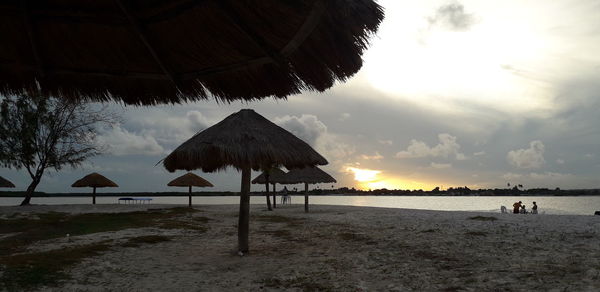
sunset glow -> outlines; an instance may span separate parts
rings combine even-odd
[[[411,181],[389,176],[381,171],[380,170],[364,169],[353,167],[347,167],[346,170],[354,175],[355,185],[356,188],[364,190],[387,189],[407,189],[412,190],[433,188],[430,184],[421,182]]]
[[[353,167],[348,167],[347,170],[348,171],[352,172],[354,175],[354,179],[359,182],[369,182],[376,181],[377,179],[377,175],[381,173],[381,171],[375,170],[365,169],[361,169]]]

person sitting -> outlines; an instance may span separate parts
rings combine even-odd
[[[537,212],[538,207],[535,201],[534,200],[533,205],[531,213],[534,214],[538,214],[538,210]]]
[[[513,204],[513,213],[515,214],[519,214],[520,209],[521,205],[522,202],[520,201]]]
[[[523,214],[527,214],[526,208],[524,204],[521,205],[520,213]]]

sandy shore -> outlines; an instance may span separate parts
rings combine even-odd
[[[338,206],[312,206],[311,213],[305,214],[301,205],[288,205],[269,213],[260,205],[251,205],[251,253],[241,257],[235,254],[237,242],[237,205],[195,206],[200,211],[187,216],[200,216],[207,219],[205,230],[141,228],[74,236],[68,241],[62,238],[39,242],[28,248],[33,251],[44,251],[110,239],[114,247],[97,256],[87,258],[69,271],[71,279],[61,283],[59,287],[45,287],[41,290],[70,291],[138,291],[142,290],[165,291],[443,291],[600,291],[600,216],[534,215],[434,211]],[[109,213],[173,207],[161,205],[51,205],[26,207],[0,207],[0,218],[30,217],[32,213],[54,212],[79,213]],[[172,240],[136,247],[122,247],[119,242],[138,235],[166,235]]]

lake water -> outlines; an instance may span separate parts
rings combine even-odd
[[[539,205],[539,214],[593,215],[596,210],[600,211],[600,196],[577,196],[571,197],[537,196],[494,197],[490,196],[455,196],[451,197],[431,196],[310,196],[310,204],[362,206],[437,210],[458,211],[474,211],[499,212],[501,205],[505,206],[511,211],[513,202],[522,201],[529,210],[534,200]],[[91,197],[41,197],[32,199],[31,204],[91,204]],[[239,197],[233,196],[204,197],[193,197],[193,205],[214,204],[239,204]],[[152,197],[152,204],[183,204],[187,205],[188,197]],[[0,206],[17,205],[21,202],[22,198],[0,198]],[[116,204],[118,197],[96,197],[97,204]],[[252,196],[250,204],[265,204],[265,196]],[[304,196],[292,196],[292,204],[303,204]]]

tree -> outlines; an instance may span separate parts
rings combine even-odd
[[[3,96],[0,105],[0,166],[17,169],[26,169],[32,180],[26,191],[25,197],[21,205],[28,205],[34,192],[47,168],[53,168],[58,171],[65,165],[76,167],[87,159],[100,153],[102,148],[95,143],[96,132],[99,123],[111,124],[117,121],[116,116],[107,110],[106,106],[94,108],[80,102],[74,102],[53,98],[46,98],[34,96],[20,95],[16,96]]]

